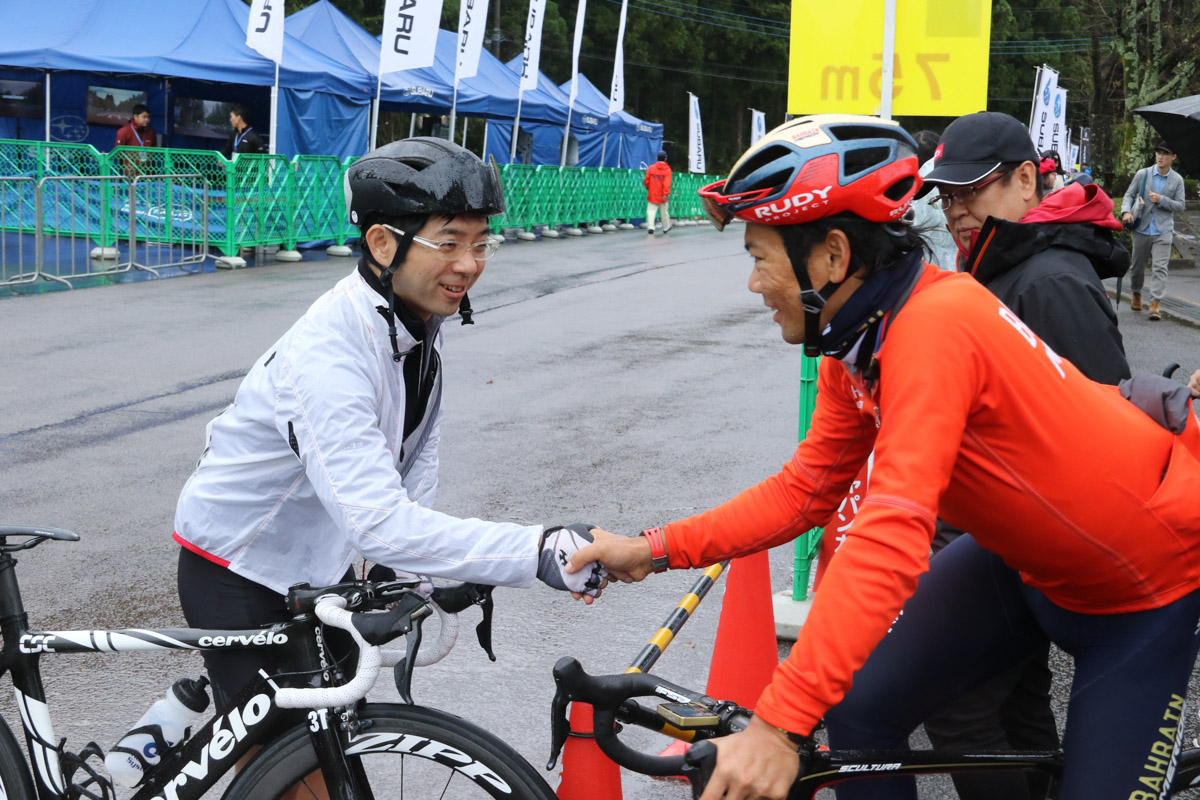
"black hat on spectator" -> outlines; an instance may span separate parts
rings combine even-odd
[[[1175,151],[1169,146],[1165,140],[1159,142],[1155,149],[1155,152],[1162,152],[1171,155],[1176,155]]]
[[[1040,160],[1027,128],[1012,116],[1002,113],[984,111],[958,118],[945,129],[933,159],[934,167],[925,178],[925,183],[952,185],[967,185],[977,182],[1002,164],[1028,161],[1038,164]]]

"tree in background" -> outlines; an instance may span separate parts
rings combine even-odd
[[[1116,51],[1122,64],[1126,115],[1120,154],[1122,171],[1128,173],[1142,166],[1148,153],[1160,137],[1134,112],[1136,108],[1188,95],[1194,86],[1198,14],[1194,0],[1122,0],[1116,7],[1114,16],[1119,25],[1120,34]]]

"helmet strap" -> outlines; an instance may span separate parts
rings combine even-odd
[[[388,335],[392,350],[392,357],[395,362],[401,361],[403,355],[398,348],[398,334],[396,326],[396,315],[395,311],[396,299],[392,279],[404,260],[411,244],[411,238],[424,224],[424,220],[412,224],[404,230],[403,236],[396,234],[396,249],[388,266],[384,267],[376,261],[369,245],[366,248],[368,260],[376,265],[380,270],[380,281],[385,290],[388,303],[387,307]]]
[[[821,356],[823,338],[820,316],[827,302],[844,282],[827,282],[821,289],[815,289],[809,277],[803,255],[786,234],[783,238],[786,252],[801,289],[800,298],[804,311],[805,337],[803,345],[804,354],[809,357]]]

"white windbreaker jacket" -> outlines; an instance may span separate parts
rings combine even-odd
[[[356,270],[320,298],[253,366],[239,388],[232,404],[208,424],[206,448],[178,500],[174,538],[186,547],[282,594],[297,581],[324,586],[340,581],[356,554],[402,571],[469,582],[524,587],[534,582],[542,527],[457,518],[431,510],[437,482],[441,381],[440,370],[422,420],[403,442],[405,391],[401,364],[393,360],[379,295]],[[398,325],[399,352],[403,353],[417,341]],[[434,346],[441,351],[440,329]]]

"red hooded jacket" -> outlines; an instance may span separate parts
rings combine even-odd
[[[671,185],[672,171],[665,161],[658,161],[648,167],[643,182],[648,192],[648,202],[658,204],[668,200]]]

